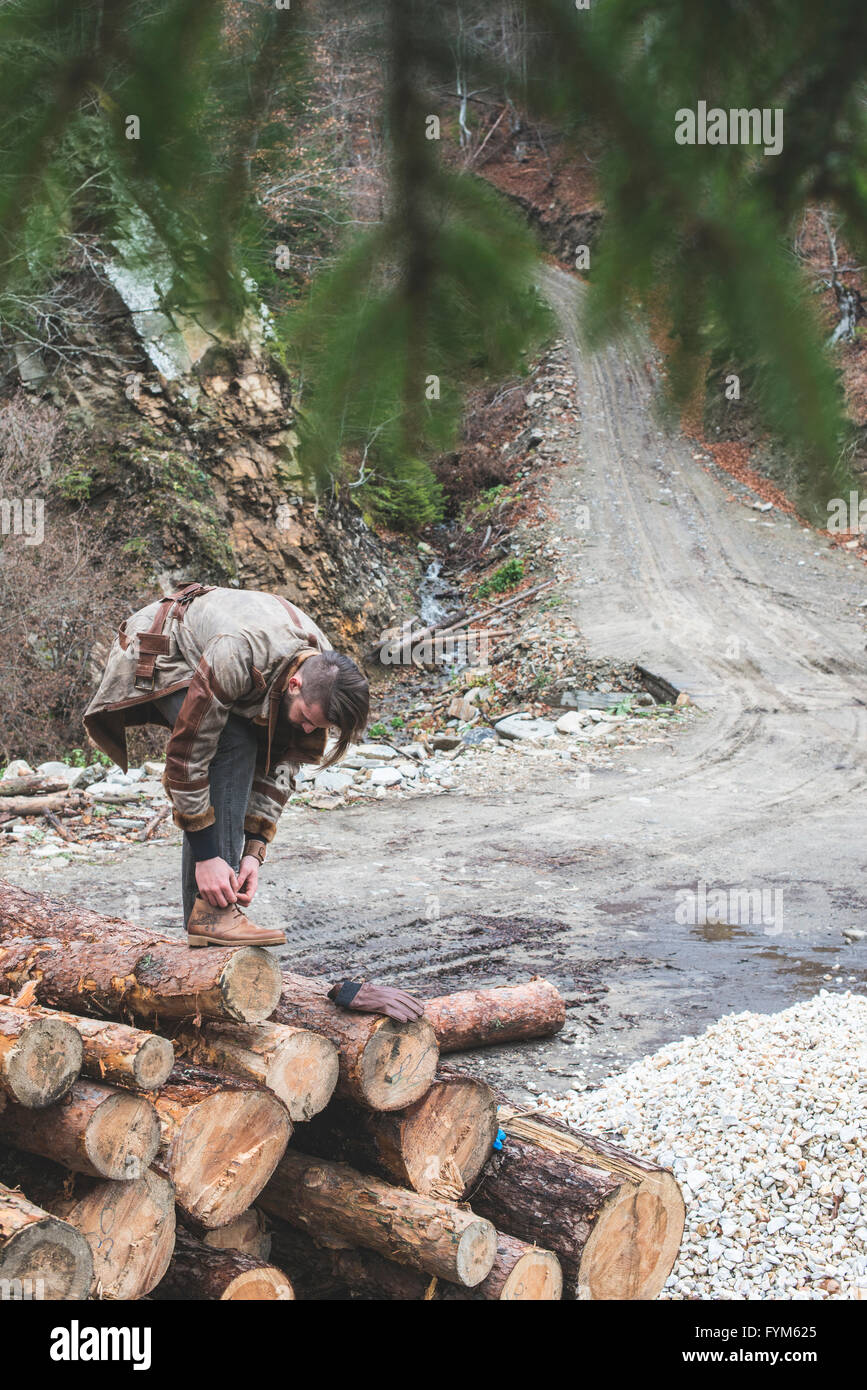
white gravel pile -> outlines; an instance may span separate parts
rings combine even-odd
[[[610,1139],[675,1171],[688,1207],[680,1256],[660,1297],[674,1299],[867,1299],[867,996],[824,991],[773,1016],[747,1012],[725,1016],[704,1033],[669,1044],[592,1091],[539,1096],[541,1109],[580,1129]]]

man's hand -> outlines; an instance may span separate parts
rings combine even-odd
[[[421,1017],[424,1011],[424,1003],[398,988],[365,983],[356,993],[348,1008],[355,1011],[384,1014],[398,1021],[405,1022]]]
[[[195,867],[195,876],[198,889],[206,901],[213,907],[226,907],[235,902],[238,896],[238,879],[233,869],[223,858],[216,857],[208,860],[199,861]]]
[[[238,877],[238,890],[237,901],[246,906],[252,901],[258,887],[259,861],[255,856],[246,856],[241,861]]]

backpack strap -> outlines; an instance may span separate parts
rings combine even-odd
[[[319,650],[319,642],[315,633],[310,631],[305,624],[305,620],[299,611],[294,605],[281,595],[273,595],[288,613],[293,625],[303,632],[310,645]]]
[[[172,594],[161,599],[151,627],[138,635],[139,651],[135,671],[135,686],[139,689],[153,690],[156,657],[170,652],[170,638],[162,633],[170,613],[182,622],[186,607],[192,600],[216,587],[199,583],[191,583]]]

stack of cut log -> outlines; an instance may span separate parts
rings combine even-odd
[[[430,1016],[408,1024],[340,1009],[327,998],[327,984],[282,971],[272,954],[252,948],[195,952],[171,938],[0,882],[0,1130],[0,1279],[18,1279],[30,1297],[196,1300],[292,1299],[509,1300],[653,1298],[670,1272],[683,1230],[683,1203],[672,1174],[605,1143],[506,1108],[483,1081],[437,1067],[440,1050],[541,1035],[563,1026],[563,1001],[544,979],[502,990],[472,991],[430,1002]]]

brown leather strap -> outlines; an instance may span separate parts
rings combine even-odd
[[[138,634],[139,650],[135,672],[135,687],[153,689],[156,656],[170,652],[170,639],[162,633],[170,611],[175,610],[174,615],[182,622],[185,607],[195,598],[216,587],[195,582],[190,584],[161,600],[150,629]]]
[[[319,643],[315,633],[305,626],[305,621],[299,611],[294,605],[281,595],[274,595],[287,611],[294,626],[298,628],[304,634],[311,646],[315,647],[316,651],[319,652]]]
[[[303,630],[304,629],[300,614],[296,608],[284,597],[280,595],[274,595],[287,611],[294,625]]]
[[[160,603],[154,620],[149,630],[138,634],[138,654],[135,671],[135,687],[140,688],[152,689],[153,685],[156,655],[168,654],[170,647],[169,637],[163,635],[161,630],[174,601],[172,598],[164,598]]]
[[[366,981],[362,980],[355,980],[345,979],[341,982],[336,982],[328,992],[326,996],[340,1006],[346,1008],[350,1007],[351,1003]]]

